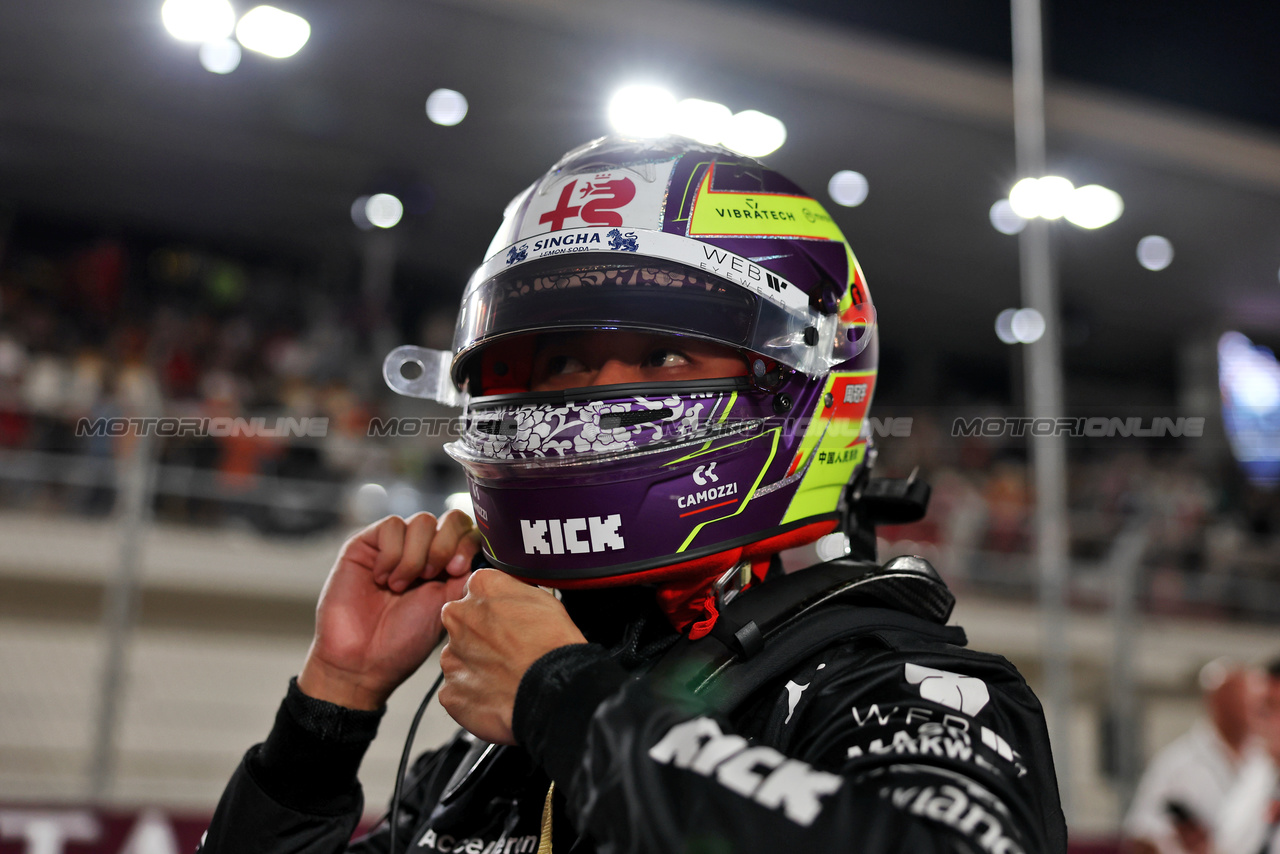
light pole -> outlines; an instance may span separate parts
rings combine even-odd
[[[1035,541],[1044,637],[1042,658],[1050,731],[1064,812],[1070,817],[1070,756],[1071,672],[1066,630],[1066,580],[1068,564],[1068,540],[1065,439],[1054,430],[1050,434],[1030,437],[1035,493]],[[1029,345],[1025,366],[1025,384],[1028,415],[1032,418],[1059,418],[1064,410],[1057,284],[1052,260],[1050,222],[1042,217],[1033,217],[1020,235],[1021,291],[1024,306],[1038,311],[1044,320],[1044,333]],[[1046,174],[1044,98],[1043,43],[1040,0],[1011,0],[1016,161],[1018,174],[1024,178]]]

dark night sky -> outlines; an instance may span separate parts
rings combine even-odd
[[[1049,76],[1137,95],[1214,114],[1233,120],[1280,130],[1280,3],[1275,0],[1044,0],[1048,71]],[[782,9],[956,52],[1005,63],[1011,62],[1010,3],[1000,0],[754,0],[759,5]]]

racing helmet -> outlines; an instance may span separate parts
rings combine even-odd
[[[400,346],[384,362],[384,378],[396,392],[462,406],[461,436],[444,449],[465,468],[483,549],[493,565],[540,585],[570,589],[687,578],[817,539],[837,527],[846,486],[868,462],[867,414],[875,386],[877,358],[875,315],[862,272],[840,229],[819,203],[770,167],[727,149],[673,136],[652,140],[609,135],[573,150],[509,204],[484,261],[465,287],[451,352]],[[627,329],[697,339],[730,347],[744,358],[744,376],[531,392],[528,379],[538,334]]]

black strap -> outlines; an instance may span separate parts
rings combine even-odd
[[[851,639],[885,630],[908,631],[925,639],[961,646],[968,642],[964,630],[957,626],[941,626],[911,615],[888,609],[832,604],[814,610],[785,625],[765,639],[757,653],[749,657],[735,654],[718,663],[708,661],[690,688],[710,701],[715,711],[728,712],[736,708],[760,688],[824,649]],[[683,655],[673,650],[676,656],[685,658],[685,667],[706,655],[691,656],[696,660],[688,662],[689,650]]]
[[[917,558],[896,558],[882,567],[874,563],[839,559],[797,571],[750,586],[721,609],[721,615],[735,631],[753,620],[767,637],[773,629],[812,606],[835,597],[847,597],[856,590],[865,604],[885,607],[945,625],[953,608],[954,598],[942,580],[924,560]]]
[[[955,600],[943,581],[926,562],[918,558],[898,558],[883,566],[843,558],[753,585],[723,607],[709,635],[695,641],[682,637],[650,670],[653,678],[708,697],[714,694],[714,708],[728,713],[761,687],[822,650],[852,638],[885,630],[902,630],[925,639],[962,646],[968,643],[962,628],[945,626]]]
[[[721,614],[710,631],[710,635],[718,640],[725,646],[743,659],[750,659],[763,649],[765,639],[761,630],[753,619],[744,624],[725,614]]]

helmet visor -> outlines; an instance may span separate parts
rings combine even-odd
[[[484,345],[516,334],[587,329],[623,329],[693,337],[757,353],[814,376],[855,355],[870,337],[870,323],[846,324],[833,315],[825,316],[809,306],[785,305],[701,270],[667,261],[657,262],[642,258],[621,260],[616,256],[578,257],[568,264],[563,258],[521,265],[472,286],[464,296],[454,346],[453,380],[460,385],[467,376],[471,357]]]

